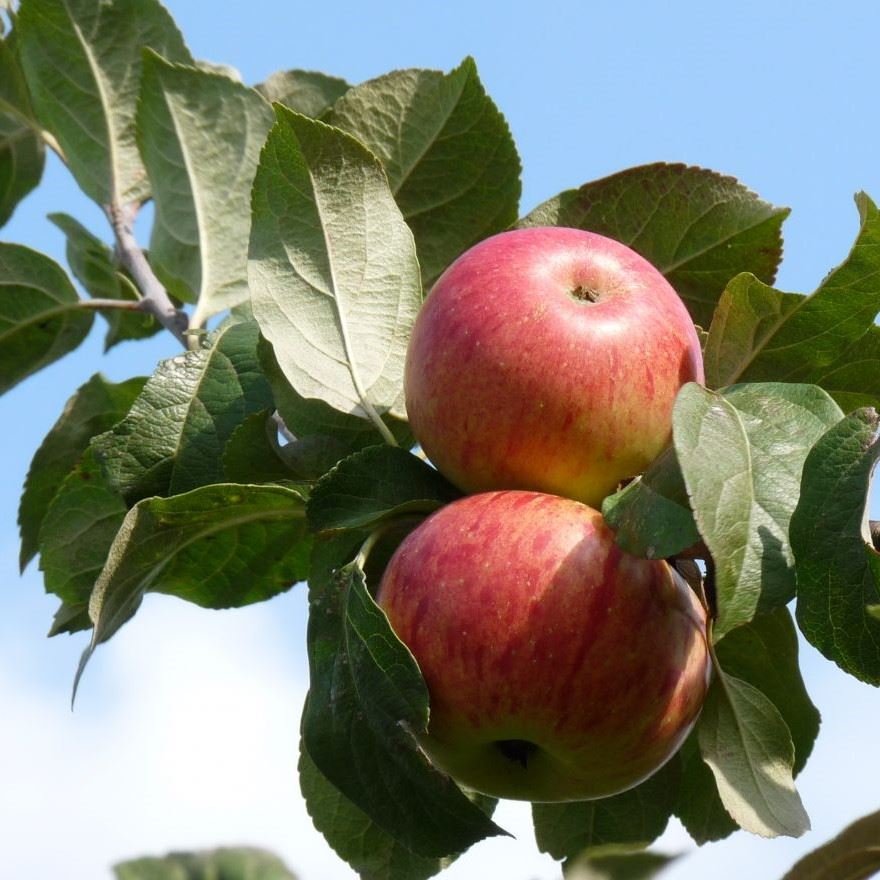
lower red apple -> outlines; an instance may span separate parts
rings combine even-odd
[[[497,797],[539,801],[566,801],[610,796],[634,786],[660,768],[680,746],[696,720],[708,686],[710,666],[704,609],[689,587],[665,562],[640,559],[621,552],[599,513],[576,501],[533,492],[505,491],[468,496],[436,512],[403,541],[386,568],[376,597],[391,625],[418,662],[430,695],[430,723],[421,743],[433,762],[467,787]]]
[[[514,230],[485,239],[462,255],[438,279],[420,311],[408,347],[405,375],[406,408],[413,433],[432,462],[454,483],[468,493],[500,489],[530,489],[571,497],[595,507],[623,480],[643,472],[671,440],[671,410],[680,387],[688,381],[703,382],[702,356],[696,329],[681,299],[657,269],[630,248],[607,237],[575,229],[551,227]]]

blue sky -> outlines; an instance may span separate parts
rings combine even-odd
[[[635,164],[659,160],[688,162],[734,175],[771,202],[791,206],[779,287],[808,292],[847,254],[858,225],[852,194],[860,188],[880,199],[880,168],[876,57],[880,8],[874,2],[634,2],[412,2],[295,4],[272,0],[242,3],[177,0],[167,3],[197,57],[234,64],[250,83],[286,66],[322,70],[357,82],[401,66],[449,68],[473,54],[485,85],[509,121],[523,161],[523,211],[559,191]],[[157,359],[175,353],[173,339],[121,346],[103,358],[99,325],[83,348],[0,399],[5,468],[0,473],[0,538],[3,591],[0,618],[0,777],[0,824],[6,835],[4,873],[20,878],[109,878],[109,862],[142,852],[240,841],[275,848],[304,879],[352,877],[311,830],[297,794],[295,771],[298,713],[306,685],[303,591],[234,614],[204,612],[166,597],[150,596],[136,620],[97,653],[83,683],[74,715],[68,709],[69,688],[83,638],[44,639],[55,602],[45,597],[34,566],[19,579],[15,519],[20,487],[32,454],[72,391],[98,369],[116,380],[151,371]],[[814,756],[798,783],[816,829],[802,841],[762,841],[742,835],[692,854],[669,870],[667,877],[778,878],[796,857],[862,813],[879,807],[870,732],[880,721],[880,696],[809,652],[804,666],[808,686],[825,718]],[[1,234],[63,259],[62,235],[43,218],[47,212],[64,209],[105,235],[104,219],[53,160],[42,187],[23,204]],[[517,880],[558,876],[553,863],[537,855],[523,806],[504,806],[500,817],[521,839],[481,844],[448,872],[449,880],[501,876]],[[687,837],[674,825],[661,843],[668,852],[689,850]]]

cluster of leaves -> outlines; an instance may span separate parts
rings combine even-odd
[[[296,880],[296,876],[288,869],[281,860],[269,852],[252,848],[221,848],[209,851],[172,853],[163,857],[144,857],[120,863],[114,866],[115,880]]]
[[[276,856],[265,851],[251,848],[222,848],[211,851],[172,853],[163,857],[145,857],[117,864],[114,868],[117,880],[211,880],[222,877],[226,880],[297,880]],[[863,880],[880,868],[880,847],[877,842],[880,829],[880,811],[856,821],[833,839],[804,857],[786,875],[782,880],[821,880],[831,876],[836,880]],[[572,860],[566,875],[567,880],[647,880],[675,861],[677,857],[650,852],[630,853],[612,845]]]
[[[862,223],[852,252],[810,296],[773,289],[786,210],[767,204],[735,180],[707,170],[663,163],[634,168],[562,193],[519,219],[520,165],[513,138],[469,59],[449,73],[404,69],[356,86],[312,71],[284,70],[251,89],[231,69],[196,61],[158,0],[22,0],[0,45],[0,222],[39,181],[48,145],[111,220],[112,246],[65,214],[49,218],[66,234],[68,265],[84,296],[59,264],[24,245],[0,243],[0,390],[6,390],[81,344],[98,312],[108,319],[107,346],[151,335],[165,325],[188,343],[148,377],[115,384],[96,374],[77,389],[33,459],[20,504],[22,568],[38,554],[47,589],[61,600],[50,634],[92,630],[82,664],[134,614],[148,591],[165,592],[213,609],[261,601],[308,580],[311,689],[303,717],[300,781],[314,823],[342,858],[367,877],[406,880],[429,877],[478,840],[504,831],[491,821],[492,801],[467,793],[428,763],[415,738],[428,722],[428,696],[417,666],[372,600],[371,588],[400,537],[458,492],[412,450],[403,401],[403,357],[424,290],[467,246],[512,226],[565,225],[610,235],[639,251],[667,276],[704,332],[707,387],[685,386],[675,406],[672,445],[641,477],[605,501],[604,513],[626,551],[650,558],[702,553],[707,565],[717,672],[699,724],[678,755],[656,776],[627,793],[594,802],[533,806],[538,845],[556,858],[569,859],[597,847],[645,847],[677,816],[698,843],[723,838],[739,827],[764,836],[802,834],[809,823],[792,781],[809,756],[820,723],[799,672],[796,629],[787,605],[797,595],[797,623],[805,636],[844,671],[880,684],[880,562],[867,530],[865,494],[878,451],[880,264],[880,214],[868,196],[856,197]],[[147,254],[134,241],[127,221],[150,199],[156,210]]]

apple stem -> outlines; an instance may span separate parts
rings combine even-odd
[[[599,301],[601,297],[598,291],[582,285],[577,285],[571,292],[572,297],[578,301],[590,303],[595,303]]]

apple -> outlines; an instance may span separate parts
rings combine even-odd
[[[466,493],[511,488],[539,490],[574,498],[596,507],[623,480],[642,472],[671,439],[671,409],[679,388],[688,381],[703,381],[702,355],[695,327],[681,299],[655,267],[626,246],[600,235],[562,227],[516,229],[484,240],[463,254],[439,277],[418,315],[408,349],[405,371],[406,408],[413,434],[436,467]]]
[[[394,631],[415,657],[430,693],[430,721],[419,742],[436,765],[468,788],[497,797],[539,801],[583,800],[617,794],[647,778],[676,752],[695,722],[707,691],[710,670],[705,611],[685,581],[665,562],[640,559],[620,551],[600,514],[580,502],[546,494],[515,490],[470,495],[438,510],[405,538],[392,557],[382,577],[376,596]]]

